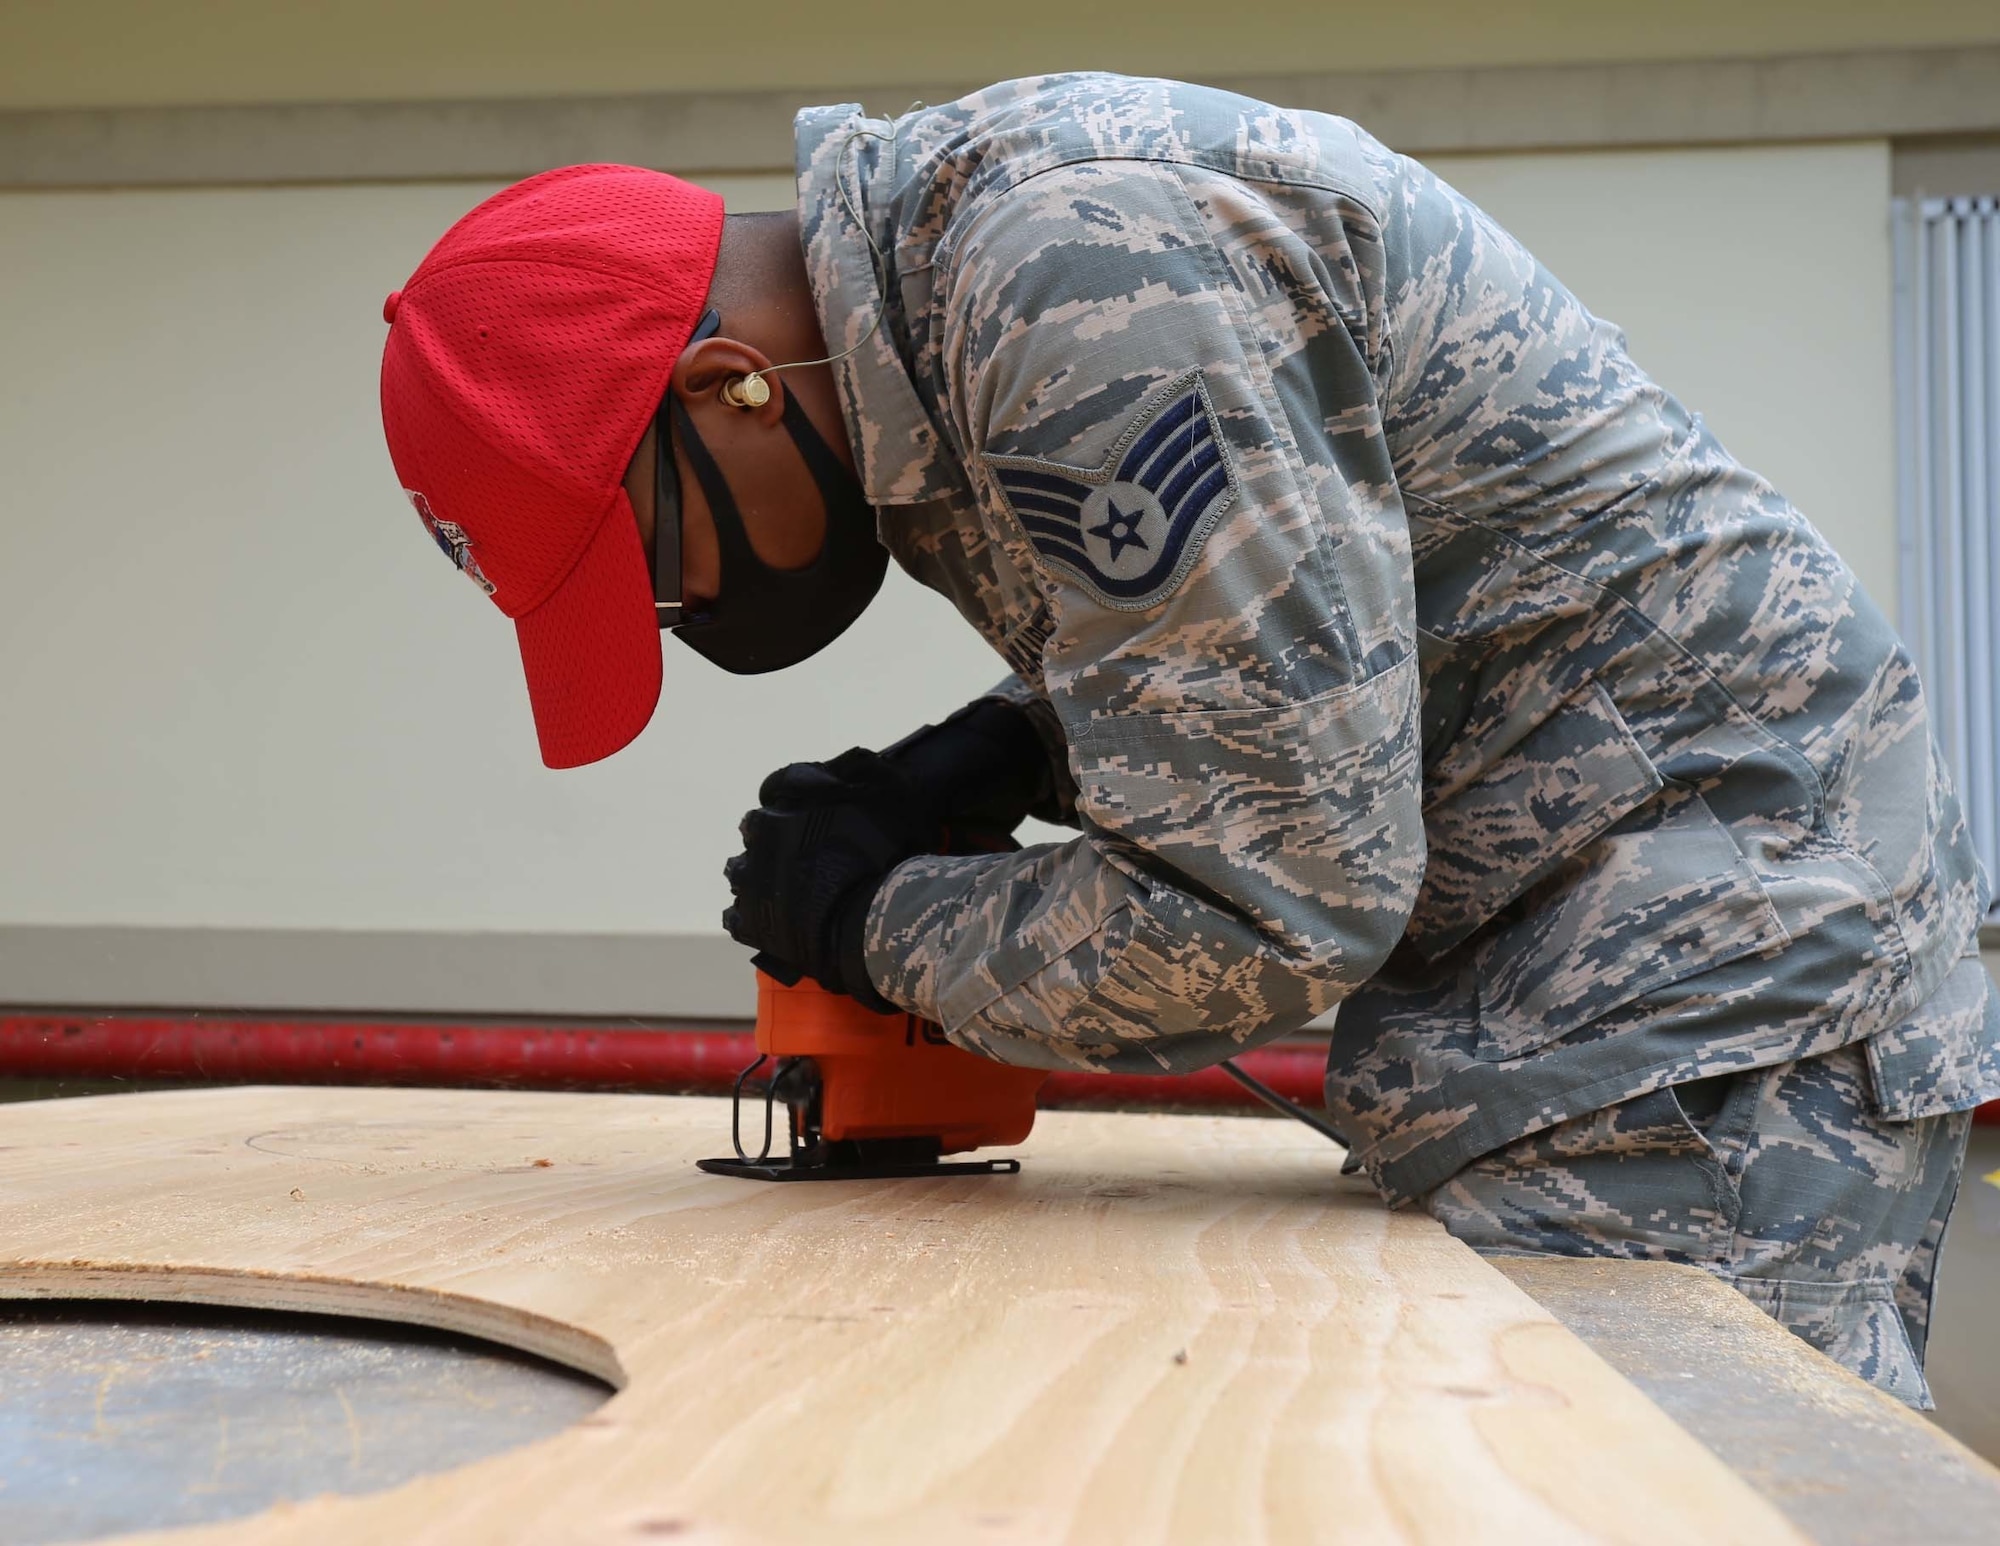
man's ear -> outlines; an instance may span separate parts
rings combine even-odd
[[[770,394],[765,402],[755,407],[738,407],[721,396],[726,385],[771,368],[772,360],[751,344],[723,336],[713,336],[693,344],[681,354],[671,378],[671,389],[691,414],[705,411],[705,415],[719,411],[765,428],[776,426],[782,418],[784,391],[782,375],[762,376]]]

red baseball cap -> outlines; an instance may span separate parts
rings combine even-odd
[[[657,706],[663,658],[649,570],[622,477],[666,389],[673,367],[704,310],[723,229],[723,203],[717,194],[659,172],[622,165],[581,165],[544,172],[495,194],[455,223],[383,308],[389,331],[380,379],[384,429],[395,471],[432,538],[515,624],[543,761],[554,769],[609,757],[639,734]]]

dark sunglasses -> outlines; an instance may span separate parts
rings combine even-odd
[[[682,584],[682,514],[679,476],[671,420],[673,393],[670,381],[655,414],[656,444],[653,568],[657,623],[662,630],[676,628],[685,620]],[[686,347],[714,335],[720,328],[720,313],[712,308],[706,311],[687,341]]]

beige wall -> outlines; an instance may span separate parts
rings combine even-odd
[[[1671,7],[1556,0],[1525,6],[1454,0],[1375,5],[1275,0],[1235,13],[1203,0],[1155,0],[1143,7],[1079,0],[1012,0],[1004,6],[953,6],[904,0],[760,0],[752,6],[662,0],[343,0],[338,4],[273,4],[266,0],[5,0],[0,5],[0,108],[497,96],[995,79],[1053,69],[1096,68],[1183,75],[1682,59],[2000,42],[2000,7],[1987,0],[1909,0],[1892,7],[1847,0],[1685,0]]]
[[[634,748],[595,768],[556,775],[540,768],[508,626],[432,552],[395,488],[374,411],[380,304],[443,227],[485,190],[466,184],[0,195],[0,569],[8,589],[0,614],[0,716],[9,748],[0,780],[0,923],[275,925],[327,929],[713,932],[736,821],[762,773],[782,761],[890,738],[993,681],[999,665],[938,600],[899,580],[851,636],[795,673],[738,681],[673,648],[662,715]],[[1628,327],[1639,359],[1713,418],[1727,441],[1784,485],[1873,576],[1888,552],[1886,152],[1865,146],[1460,160],[1443,169],[1521,234],[1595,307]],[[784,198],[784,178],[731,184],[738,208]]]

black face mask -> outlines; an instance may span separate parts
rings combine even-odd
[[[811,563],[794,571],[772,568],[755,553],[722,470],[699,438],[684,406],[676,398],[670,409],[682,449],[707,497],[721,549],[721,594],[708,608],[672,628],[676,638],[733,675],[762,674],[795,665],[829,645],[859,617],[880,589],[889,555],[877,538],[875,514],[854,474],[846,468],[788,391],[783,399],[782,420],[825,504],[826,520],[821,550]]]

